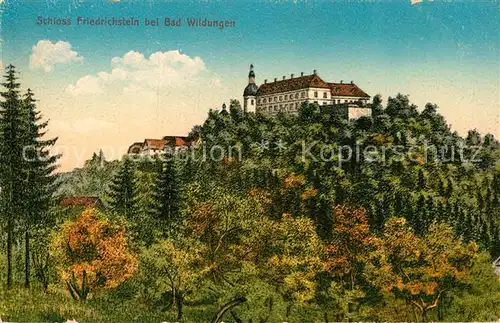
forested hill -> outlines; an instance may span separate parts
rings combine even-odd
[[[405,217],[417,233],[423,233],[434,220],[450,222],[457,234],[467,240],[476,240],[494,255],[500,255],[499,234],[500,144],[491,134],[481,135],[477,130],[470,130],[465,138],[452,131],[434,104],[428,104],[420,111],[403,95],[398,94],[384,106],[379,96],[374,97],[372,116],[349,121],[341,118],[330,109],[313,104],[303,105],[297,117],[281,114],[274,117],[243,113],[238,101],[232,100],[227,114],[211,110],[202,127],[194,127],[190,136],[200,141],[199,148],[179,155],[176,164],[183,175],[182,184],[185,188],[195,182],[207,188],[216,187],[246,195],[249,189],[257,187],[267,189],[273,200],[271,213],[278,217],[285,213],[306,215],[313,219],[321,237],[328,238],[332,218],[330,205],[347,203],[364,207],[367,211],[371,230],[379,231],[387,219],[394,216]],[[101,161],[97,154],[81,168],[61,175],[61,195],[92,195],[106,199],[106,190],[119,166],[116,162]],[[152,190],[148,186],[153,185],[159,160],[137,162],[136,179],[145,199]]]
[[[297,117],[282,115],[270,117],[243,114],[237,102],[233,101],[228,115],[210,112],[202,128],[201,136],[208,152],[214,144],[226,147],[237,145],[242,147],[241,163],[234,158],[225,158],[222,163],[198,164],[192,172],[209,179],[203,182],[242,192],[254,186],[266,187],[272,190],[275,217],[284,213],[306,214],[313,219],[321,236],[327,239],[331,225],[331,214],[327,205],[349,203],[367,208],[371,229],[379,231],[387,219],[394,216],[405,217],[418,233],[424,233],[435,219],[451,223],[458,234],[467,240],[474,239],[495,255],[500,255],[499,242],[500,146],[491,133],[483,136],[475,130],[470,130],[465,138],[452,131],[434,104],[428,104],[419,112],[404,94],[389,98],[385,108],[377,95],[373,101],[372,118],[364,117],[354,121],[341,120],[330,109],[312,104],[303,105]]]
[[[94,293],[103,299],[114,300],[126,310],[114,311],[110,317],[126,321],[138,317],[145,321],[164,320],[211,321],[348,321],[456,321],[469,320],[496,321],[500,315],[500,288],[490,263],[500,255],[500,187],[499,144],[492,135],[481,135],[473,129],[464,138],[451,131],[435,105],[428,104],[420,112],[404,95],[398,95],[383,105],[378,95],[374,99],[372,116],[346,121],[328,107],[303,103],[297,116],[279,115],[272,117],[252,113],[244,114],[238,102],[233,100],[228,111],[210,111],[204,125],[194,127],[189,137],[199,144],[195,149],[153,157],[128,156],[119,162],[107,162],[96,154],[83,168],[60,176],[60,194],[87,194],[100,196],[106,207],[94,216],[92,208],[64,228],[92,226],[100,218],[123,224],[131,251],[139,256],[139,266],[129,257],[128,271],[116,270],[126,282],[107,295],[96,287]],[[145,306],[143,311],[137,308],[138,300]]]

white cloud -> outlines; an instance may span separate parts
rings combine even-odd
[[[83,156],[88,159],[93,152],[103,149],[107,157],[113,156],[107,149],[114,152],[114,158],[121,156],[131,143],[148,138],[160,138],[166,135],[178,135],[187,134],[193,125],[202,123],[209,109],[219,108],[223,102],[241,92],[237,81],[227,85],[224,78],[212,71],[200,57],[186,55],[176,50],[145,55],[141,52],[131,51],[117,57],[109,56],[107,67],[87,75],[83,74],[67,87],[62,97],[58,88],[40,92],[40,107],[51,121],[50,132],[60,138],[58,145],[64,154],[62,163],[64,171],[83,164]],[[242,83],[246,82],[243,76]]]
[[[67,92],[73,95],[91,94],[105,92],[110,89],[121,89],[121,93],[139,95],[143,92],[146,97],[163,89],[174,88],[183,88],[208,81],[213,86],[220,86],[220,81],[218,77],[206,72],[206,68],[204,63],[200,57],[191,57],[181,53],[177,50],[162,52],[156,52],[147,57],[142,53],[134,51],[129,51],[122,57],[115,57],[111,59],[111,67],[110,71],[102,71],[96,74],[96,76],[88,75],[82,77],[73,85],[67,87]]]
[[[66,64],[77,61],[82,61],[83,57],[79,56],[77,52],[72,50],[72,45],[68,42],[60,41],[53,43],[49,40],[40,40],[37,44],[32,47],[32,53],[30,57],[30,68],[34,69],[41,68],[46,72],[51,72],[55,64]]]
[[[92,94],[97,94],[102,93],[101,84],[101,79],[93,76],[88,75],[81,78],[77,81],[75,85],[69,85],[66,90],[69,93],[75,96],[79,95]]]

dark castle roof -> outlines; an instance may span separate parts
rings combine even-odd
[[[356,84],[352,83],[328,83],[331,89],[331,92],[332,96],[344,96],[363,97],[370,98],[370,96],[365,92],[359,88]]]
[[[259,88],[258,87],[255,83],[250,83],[245,87],[244,91],[243,96],[254,96],[256,95]]]
[[[262,95],[278,93],[297,90],[302,89],[314,87],[315,88],[330,88],[328,84],[321,79],[316,73],[311,75],[303,76],[262,84],[257,91],[258,95]]]

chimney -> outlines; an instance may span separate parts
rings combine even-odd
[[[313,70],[313,74],[316,75],[317,74],[317,70]]]
[[[343,80],[341,80],[340,83],[343,84]]]
[[[274,82],[278,81],[277,80],[277,78],[274,78]]]
[[[283,80],[285,80],[286,76],[283,76]]]
[[[294,78],[294,74],[292,73],[290,77],[291,78],[293,79]]]
[[[304,74],[304,72],[301,72],[301,76],[305,75]]]
[[[351,79],[351,84],[354,84],[352,80]]]
[[[265,79],[264,82],[264,84],[267,84],[267,79]]]

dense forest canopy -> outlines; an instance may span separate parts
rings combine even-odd
[[[50,202],[32,200],[46,206],[42,220],[26,226],[21,215],[30,208],[13,203],[10,195],[2,195],[2,233],[14,254],[23,255],[20,245],[30,231],[33,269],[24,279],[37,278],[29,291],[1,290],[0,316],[10,320],[58,320],[65,319],[115,321],[260,321],[358,321],[497,320],[500,316],[500,285],[490,263],[500,255],[500,144],[492,135],[470,130],[465,138],[452,131],[436,105],[430,103],[420,110],[400,93],[383,104],[380,96],[373,97],[372,116],[349,121],[330,107],[304,103],[296,116],[281,114],[270,116],[243,112],[238,101],[232,100],[227,111],[210,111],[203,125],[194,127],[188,138],[197,145],[155,156],[128,155],[120,161],[106,161],[102,153],[96,154],[80,169],[51,178],[45,173],[47,193],[58,188]],[[2,107],[2,126],[4,137],[19,118],[15,106],[22,107],[14,85]],[[99,196],[101,203],[85,209],[59,206],[60,199],[76,196]],[[15,305],[17,299],[42,297],[49,306],[31,309],[30,317],[22,314],[25,305]],[[22,259],[14,257],[11,287],[20,279],[14,273],[23,267]],[[16,188],[18,177],[4,166],[7,182]],[[39,169],[51,170],[55,160]]]

